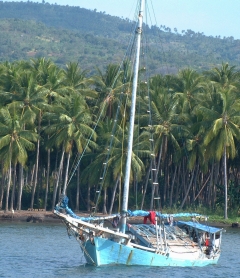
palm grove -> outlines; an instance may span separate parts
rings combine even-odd
[[[0,208],[7,210],[34,208],[53,209],[62,192],[67,192],[71,207],[76,210],[91,210],[91,206],[96,206],[105,213],[120,210],[120,199],[122,188],[128,132],[128,108],[130,101],[132,75],[128,72],[118,71],[118,65],[109,64],[105,72],[98,70],[96,75],[90,75],[79,67],[77,63],[69,63],[63,70],[50,60],[39,58],[30,62],[20,61],[11,63],[7,62],[0,64],[0,90],[1,98],[0,121],[0,158],[1,164]],[[200,73],[190,69],[180,70],[177,75],[154,75],[147,84],[142,81],[137,102],[136,136],[133,145],[129,208],[156,209],[154,196],[160,196],[160,208],[198,208],[202,206],[212,209],[224,209],[224,217],[228,218],[228,209],[234,210],[238,209],[240,198],[239,173],[240,107],[240,73],[235,67],[224,64],[209,71]],[[102,184],[101,196],[96,197],[103,165],[106,157],[108,171]],[[72,172],[72,166],[76,169],[69,184],[67,179]],[[77,157],[81,157],[81,164],[76,162]],[[109,138],[111,138],[111,150],[109,150]],[[151,118],[149,125],[149,113]]]

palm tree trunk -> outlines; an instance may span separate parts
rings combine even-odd
[[[76,198],[76,211],[79,211],[79,204],[80,188],[80,165],[78,165],[77,172],[77,183]]]
[[[11,173],[12,171],[11,166],[11,162],[10,160],[8,175],[8,181],[6,193],[6,198],[5,207],[5,211],[8,211],[8,204],[9,198],[9,194],[11,183],[11,175],[12,177]]]
[[[49,183],[50,167],[50,149],[48,149],[47,152],[47,170],[46,185],[45,195],[44,206],[44,210],[48,209],[47,208],[48,195]]]
[[[88,185],[87,198],[87,211],[90,212],[90,196],[91,188],[89,182]]]
[[[171,189],[170,194],[169,203],[170,209],[172,206],[173,194],[173,190],[176,176],[177,170],[178,167],[176,165],[175,168],[173,178],[171,184]]]
[[[64,153],[65,154],[64,148],[64,146],[62,150],[62,154],[61,158],[58,172],[57,177],[57,178],[53,194],[53,197],[52,210],[54,209],[56,201],[57,192],[59,184],[60,175],[62,170],[63,164]]]
[[[142,211],[144,203],[147,189],[147,184],[148,186],[149,179],[151,168],[152,162],[149,167],[147,175],[145,181],[143,193],[141,205],[141,208],[140,208]]]
[[[117,187],[120,181],[120,174],[118,174],[115,184],[113,190],[111,202],[109,210],[109,214],[112,214],[112,211],[115,198],[116,192]]]
[[[11,197],[10,207],[10,211],[12,211],[14,206],[15,199],[15,195],[16,181],[16,166],[17,166],[15,162],[13,169],[13,183]]]
[[[103,208],[102,212],[103,214],[107,214],[106,204],[107,200],[107,189],[105,186],[104,188],[103,192],[104,190],[103,203]]]
[[[192,195],[190,202],[194,202],[192,201],[195,200],[195,197],[197,185],[197,180],[199,180],[199,176],[201,176],[200,166],[199,162],[197,168],[195,175],[194,174],[194,179],[192,188],[192,192],[191,197]]]
[[[217,189],[216,185],[218,180],[220,165],[219,161],[218,163],[217,161],[214,173],[214,184],[213,199],[213,204],[216,204],[217,193]]]
[[[223,159],[224,165],[224,181],[225,195],[225,199],[224,214],[224,218],[227,219],[228,219],[228,191],[227,174],[227,159],[226,148],[226,144],[224,147],[224,161]]]
[[[32,168],[30,182],[30,187],[34,186],[33,185],[33,183],[35,172],[35,163]]]
[[[179,197],[180,180],[181,172],[182,163],[180,163],[178,167],[178,170],[177,179],[175,193],[174,200],[175,204],[177,204]]]
[[[1,179],[0,192],[0,211],[2,208],[3,199],[4,191],[4,184],[5,176],[3,166],[1,163],[1,171],[2,175]]]
[[[62,183],[63,177],[62,178],[63,174],[64,162],[63,160],[63,164],[62,167],[60,171],[59,184],[57,192],[57,200],[61,200],[60,199],[62,192],[62,187],[63,181]]]
[[[191,187],[193,182],[194,174],[196,168],[196,164],[194,168],[194,170],[193,168],[191,179],[189,183],[189,185],[186,192],[183,200],[180,206],[180,208],[181,210],[184,205],[186,201]]]
[[[24,183],[23,176],[23,167],[20,163],[19,168],[19,180],[18,193],[17,208],[17,210],[21,210],[21,201],[22,197],[23,181]]]
[[[35,173],[34,182],[32,190],[31,204],[30,208],[33,209],[34,201],[35,193],[37,184],[38,174],[38,169],[39,157],[39,153],[40,139],[38,139],[37,144],[36,160],[35,169]]]
[[[214,166],[215,164],[213,160],[211,167],[211,175],[209,185],[209,189],[207,199],[207,204],[209,204],[209,207],[212,208],[212,204],[213,198],[212,200],[213,190],[213,180]]]
[[[69,166],[70,158],[71,154],[70,156],[70,150],[67,157],[67,162],[65,176],[63,189],[62,194],[64,195],[66,194],[67,184],[68,178],[68,174]]]

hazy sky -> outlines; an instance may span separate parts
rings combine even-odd
[[[227,37],[232,36],[236,39],[240,39],[240,0],[148,0],[149,6],[153,6],[158,26],[164,25],[172,29],[175,27],[180,31],[190,29],[196,32],[202,32],[207,35],[217,36],[218,35]],[[138,0],[44,0],[49,3],[52,4],[56,3],[60,5],[78,6],[92,10],[97,8],[97,11],[104,11],[108,14],[115,15],[120,17],[133,19],[133,14],[137,1]],[[33,2],[42,2],[41,0],[37,1],[33,0]]]

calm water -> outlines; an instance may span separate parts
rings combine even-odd
[[[41,277],[92,277],[125,277],[159,277],[163,278],[176,277],[192,278],[197,277],[240,277],[240,229],[234,229],[230,228],[223,234],[222,253],[218,265],[199,268],[171,268],[165,267],[161,268],[153,267],[103,267],[97,268],[84,265],[84,259],[79,246],[75,239],[67,236],[66,230],[63,224],[44,224],[22,223],[0,222],[0,277],[32,277],[36,278]]]

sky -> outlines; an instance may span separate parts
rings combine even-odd
[[[196,32],[202,32],[208,36],[214,36],[228,37],[232,36],[236,39],[240,39],[240,0],[148,0],[148,6],[153,7],[156,21],[154,19],[154,24],[159,25],[157,26],[164,25],[172,29],[176,27],[179,33],[183,30],[191,29]],[[75,6],[79,6],[83,8],[104,12],[107,14],[132,19],[134,13],[137,0],[46,0],[44,1],[53,4]],[[38,1],[30,0],[33,2],[41,2],[43,1]],[[10,2],[5,0],[4,2]]]

